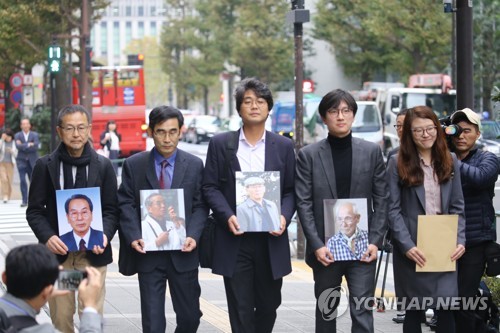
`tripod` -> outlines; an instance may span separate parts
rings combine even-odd
[[[383,278],[382,281],[381,295],[377,300],[377,312],[385,312],[384,294],[387,276],[389,262],[390,256],[393,250],[393,246],[391,242],[391,234],[388,228],[384,236],[383,244],[381,248],[381,253],[378,259],[375,278],[375,289],[377,284],[380,271],[385,251],[386,255],[386,259]]]

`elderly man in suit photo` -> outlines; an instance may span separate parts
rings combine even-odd
[[[125,275],[132,275],[138,273],[140,292],[143,333],[166,332],[165,304],[166,284],[168,282],[177,324],[176,332],[196,332],[202,315],[199,301],[201,290],[198,279],[199,257],[197,247],[208,213],[207,209],[202,199],[201,186],[203,163],[201,159],[177,148],[184,120],[182,113],[176,108],[168,106],[159,106],[150,111],[148,134],[153,138],[155,146],[152,150],[136,154],[126,159],[123,166],[122,179],[118,194],[120,209],[120,272]],[[146,245],[141,228],[141,205],[140,194],[141,190],[161,189],[180,189],[183,188],[186,226],[186,237],[180,251],[154,251],[146,252]],[[164,202],[158,201],[164,208]]]
[[[107,267],[113,260],[110,242],[116,232],[118,224],[117,219],[118,214],[117,199],[117,179],[110,161],[106,158],[96,153],[89,142],[89,138],[91,131],[91,116],[87,109],[80,105],[67,105],[60,110],[57,119],[57,132],[61,140],[60,145],[51,153],[37,160],[33,173],[33,177],[30,186],[28,206],[25,217],[39,242],[46,245],[52,253],[56,254],[64,269],[77,269],[82,270],[89,265],[99,270],[102,283],[104,287],[97,303],[97,309],[102,315],[104,306],[105,292],[105,282]],[[103,221],[103,246],[96,246],[90,251],[81,251],[69,252],[68,247],[60,238],[57,209],[57,190],[65,189],[92,188],[99,188]],[[65,333],[74,331],[74,325],[73,318],[76,308],[75,292],[71,292],[64,296],[49,300],[51,319],[57,329]],[[78,307],[79,314],[83,309],[80,301]]]
[[[267,85],[254,78],[247,78],[240,83],[235,92],[236,107],[244,125],[238,131],[225,133],[214,136],[209,144],[203,179],[203,194],[213,212],[216,221],[214,254],[212,272],[223,276],[232,332],[272,332],[276,318],[276,313],[281,301],[281,289],[284,276],[291,272],[290,252],[287,228],[295,211],[294,179],[295,157],[293,142],[287,138],[265,130],[265,123],[273,106],[273,97]],[[276,171],[280,173],[281,209],[279,230],[260,233],[242,232],[236,212],[236,171],[251,172]]]
[[[93,219],[93,204],[90,198],[83,194],[75,194],[66,200],[65,205],[64,204],[67,219],[73,230],[60,236],[61,240],[65,243],[68,248],[68,251],[85,251],[94,249],[94,247],[103,247],[103,233],[102,231],[91,228],[91,226]]]
[[[35,163],[39,156],[38,151],[40,142],[38,133],[34,131],[31,131],[31,126],[29,118],[23,118],[20,123],[21,131],[15,134],[14,139],[18,153],[16,158],[16,162],[19,174],[22,199],[21,207],[27,206],[28,194],[28,186],[26,180],[27,176],[30,182]]]
[[[257,177],[249,177],[243,182],[246,190],[246,200],[237,206],[237,216],[241,230],[244,231],[256,232],[267,231],[275,231],[280,229],[280,214],[278,208],[274,202],[264,198],[266,187],[264,179]]]
[[[389,195],[388,187],[385,178],[385,166],[380,146],[352,136],[351,130],[357,110],[357,105],[353,97],[346,91],[336,89],[325,95],[319,105],[319,113],[329,132],[328,137],[320,142],[309,145],[301,149],[298,154],[296,173],[296,184],[297,210],[307,242],[306,255],[306,262],[312,269],[315,282],[315,295],[318,300],[323,292],[332,288],[340,288],[343,275],[346,279],[349,287],[349,301],[353,332],[374,332],[372,309],[355,307],[354,297],[373,297],[377,253],[387,227],[387,202]],[[324,199],[348,199],[351,198],[366,198],[368,210],[368,247],[361,255],[361,260],[338,260],[325,245],[325,228]],[[316,312],[316,332],[336,332],[336,319],[325,320],[320,309],[326,305],[317,303]]]

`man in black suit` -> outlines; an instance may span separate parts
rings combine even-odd
[[[38,158],[39,140],[39,136],[37,132],[31,130],[30,120],[27,118],[23,118],[20,123],[21,131],[15,134],[14,140],[18,151],[16,162],[20,178],[20,185],[22,197],[22,202],[21,207],[27,206],[28,192],[28,186],[26,180],[26,175],[30,181],[35,163]]]
[[[150,112],[148,133],[154,140],[155,145],[152,150],[136,154],[126,159],[123,165],[122,180],[118,194],[119,205],[121,210],[120,221],[120,257],[119,266],[121,274],[132,275],[138,272],[141,300],[142,328],[145,333],[166,332],[165,304],[166,282],[168,282],[177,323],[176,332],[196,332],[202,315],[199,300],[201,291],[198,279],[199,257],[197,247],[208,213],[202,199],[201,182],[203,163],[201,159],[177,148],[184,120],[182,114],[178,109],[167,106],[159,106]],[[140,191],[151,189],[170,189],[182,188],[184,192],[186,231],[186,238],[180,251],[158,251],[146,252],[141,230],[141,210]]]
[[[84,251],[91,250],[95,247],[103,246],[103,232],[90,227],[93,219],[93,204],[90,198],[82,194],[75,194],[66,200],[65,205],[66,217],[73,230],[64,234],[60,238],[67,246],[69,251]]]
[[[242,128],[235,132],[224,133],[213,137],[209,145],[203,179],[203,191],[205,199],[212,210],[216,220],[213,266],[213,273],[223,275],[227,299],[232,332],[272,332],[276,317],[276,311],[281,303],[282,277],[291,272],[290,252],[287,227],[295,210],[294,181],[295,156],[293,142],[289,139],[265,130],[265,122],[273,106],[273,99],[268,86],[256,79],[244,79],[237,88],[235,93],[237,109],[243,123]],[[279,231],[246,233],[241,232],[236,213],[236,185],[235,171],[280,171],[281,207],[280,226]],[[234,149],[229,150],[228,141]]]
[[[26,213],[27,220],[39,242],[46,245],[51,252],[55,253],[64,269],[77,269],[82,270],[87,266],[94,266],[100,271],[103,286],[106,277],[107,265],[113,261],[110,243],[117,229],[117,179],[110,161],[106,158],[97,154],[88,141],[91,130],[91,115],[82,105],[67,105],[60,110],[57,120],[57,132],[62,142],[52,153],[41,158],[36,162],[33,172],[33,180],[30,185],[29,198],[29,204]],[[91,251],[68,252],[68,248],[59,236],[57,209],[56,190],[65,189],[82,188],[99,187],[100,192],[103,220],[103,246],[94,247]],[[74,332],[73,316],[75,311],[75,293],[72,292],[65,296],[49,300],[50,312],[52,320],[57,329],[63,332]],[[102,314],[105,295],[104,287],[98,303],[98,311]],[[79,314],[83,310],[79,305]]]

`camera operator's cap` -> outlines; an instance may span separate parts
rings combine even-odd
[[[245,179],[244,183],[245,187],[247,187],[252,185],[265,184],[265,182],[262,178],[258,177],[250,177],[246,179]]]
[[[465,120],[473,124],[477,125],[481,132],[482,128],[480,117],[477,113],[472,110],[468,108],[464,108],[466,109],[456,111],[456,112],[451,115],[451,121],[454,125],[455,124],[462,120]]]

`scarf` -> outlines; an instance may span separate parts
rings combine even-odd
[[[85,143],[84,149],[80,157],[71,157],[67,151],[65,144],[61,143],[57,150],[59,159],[63,164],[64,189],[81,188],[87,187],[87,165],[90,165],[91,155],[90,151],[91,149],[89,143]],[[77,170],[75,180],[73,180],[73,176],[72,169],[73,166],[77,166]]]

